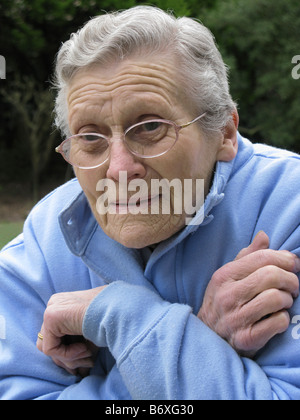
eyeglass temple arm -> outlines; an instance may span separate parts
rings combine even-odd
[[[180,128],[184,128],[187,127],[196,122],[206,115],[206,112],[204,113],[193,120],[192,121],[187,123],[180,126]]]

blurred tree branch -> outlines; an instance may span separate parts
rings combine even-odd
[[[28,77],[22,79],[17,79],[14,83],[13,91],[8,92],[3,89],[1,91],[5,101],[11,106],[18,118],[17,124],[21,127],[22,137],[21,135],[19,141],[23,141],[28,145],[31,165],[31,175],[33,190],[33,199],[35,203],[39,197],[40,175],[42,170],[46,167],[54,147],[54,142],[57,137],[57,133],[51,130],[53,119],[52,115],[53,101],[54,100],[53,93],[49,90],[44,90],[33,80]]]

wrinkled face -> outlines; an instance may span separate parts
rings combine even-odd
[[[68,94],[69,126],[73,135],[81,133],[100,133],[112,139],[109,159],[100,167],[90,170],[75,168],[75,172],[97,221],[106,234],[127,247],[140,248],[157,243],[173,235],[186,225],[186,214],[183,207],[181,214],[174,210],[177,190],[171,188],[169,196],[170,206],[169,214],[162,214],[162,197],[155,198],[159,203],[159,214],[152,214],[149,201],[154,200],[151,190],[151,180],[170,180],[179,179],[184,186],[184,179],[204,179],[205,194],[209,188],[220,143],[212,142],[205,138],[199,124],[194,124],[181,130],[176,144],[167,154],[151,159],[140,158],[132,154],[123,142],[123,133],[130,126],[146,119],[163,119],[170,120],[180,125],[190,121],[197,117],[185,93],[180,90],[180,81],[176,76],[176,65],[173,59],[160,56],[148,58],[134,58],[109,66],[94,66],[88,69],[80,70],[70,82]],[[106,191],[99,191],[99,180],[112,180],[116,187],[116,197],[114,201],[114,211],[100,212],[97,204]],[[135,204],[144,208],[137,214],[131,213],[129,200],[136,192],[127,190],[127,197],[124,203],[124,191],[131,181],[141,181],[150,188]],[[194,191],[193,201],[197,200]]]

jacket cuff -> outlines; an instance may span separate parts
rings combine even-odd
[[[83,334],[85,338],[91,341],[98,347],[108,347],[116,360],[122,359],[122,355],[127,352],[129,347],[144,337],[146,333],[152,329],[168,312],[173,305],[165,301],[158,295],[145,287],[128,284],[122,281],[116,281],[107,286],[91,303],[86,312],[83,323]]]

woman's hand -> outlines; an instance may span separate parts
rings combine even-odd
[[[43,339],[38,338],[37,343],[38,350],[51,357],[58,366],[62,367],[72,374],[79,374],[85,377],[93,366],[95,357],[98,351],[97,347],[93,343],[86,341],[83,337],[82,326],[85,313],[91,302],[106,286],[96,288],[84,291],[60,293],[52,296],[48,303],[47,308],[44,314],[44,321],[40,332]]]
[[[221,268],[214,274],[207,288],[201,309],[197,315],[202,321],[224,339],[239,353],[244,356],[253,357],[274,336],[285,331],[289,327],[290,319],[287,309],[291,308],[294,300],[299,294],[299,281],[296,273],[300,271],[300,260],[293,254],[287,251],[274,251],[269,249],[269,238],[264,232],[260,232],[249,247],[241,251],[235,260]]]
[[[228,341],[233,348],[242,355],[252,357],[275,335],[283,332],[288,328],[290,320],[287,310],[293,305],[293,301],[299,294],[299,281],[296,273],[300,271],[300,260],[290,252],[269,250],[269,237],[261,231],[249,247],[241,251],[235,260],[216,271],[208,285],[198,317],[207,325],[219,335]],[[92,301],[106,286],[89,290],[56,294],[51,297],[44,315],[44,322],[41,328],[42,340],[38,338],[37,345],[38,349],[51,357],[56,364],[73,374],[87,375],[94,362],[98,349],[94,344],[84,340],[82,330],[83,318],[88,307]]]

